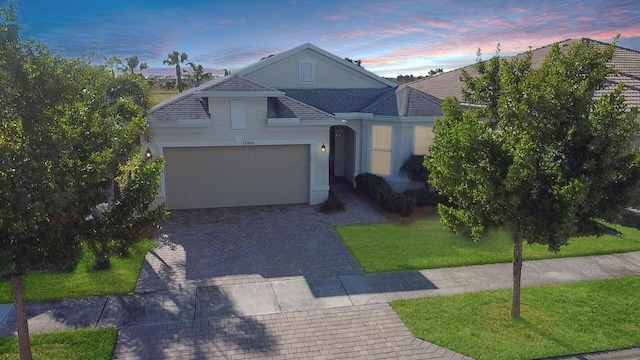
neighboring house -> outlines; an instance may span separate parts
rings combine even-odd
[[[610,92],[620,83],[624,83],[624,92],[626,104],[629,108],[635,106],[640,108],[640,52],[635,50],[628,49],[616,46],[610,66],[619,73],[608,78],[608,86],[604,89],[599,91],[596,96],[606,92]],[[464,84],[460,79],[461,70],[464,69],[470,76],[476,76],[477,72],[474,65],[469,66],[419,80],[408,84],[411,87],[433,96],[441,100],[449,96],[454,96],[461,100],[462,90]],[[550,45],[532,50],[532,67],[537,68],[541,65],[552,45]],[[562,48],[567,48],[572,42],[579,41],[587,41],[597,46],[604,47],[608,44],[590,39],[582,38],[584,39],[568,39],[557,43]],[[524,54],[515,55],[520,57]]]
[[[331,176],[343,177],[352,182],[358,173],[371,172],[385,177],[394,188],[401,189],[411,185],[410,180],[397,174],[404,160],[412,154],[425,154],[431,144],[434,117],[441,115],[441,100],[415,88],[398,85],[311,44],[305,44],[267,58],[223,78],[211,81],[183,92],[155,106],[148,119],[153,136],[149,143],[143,143],[143,149],[149,148],[154,157],[162,156],[166,159],[158,201],[166,202],[168,209],[180,209],[296,203],[317,204],[327,199]]]

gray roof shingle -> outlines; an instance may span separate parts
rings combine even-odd
[[[390,87],[383,88],[362,88],[340,89],[280,89],[288,96],[302,102],[329,113],[337,113],[360,112],[379,98],[385,94],[393,93],[395,89]]]
[[[402,84],[392,93],[383,95],[372,104],[362,110],[362,112],[385,116],[437,116],[442,115],[441,106],[442,101],[417,89]]]
[[[277,90],[267,87],[253,81],[237,75],[232,75],[219,79],[214,79],[201,85],[182,92],[158,104],[151,109],[151,113],[149,117],[149,121],[171,121],[195,119],[202,119],[208,117],[204,105],[200,102],[200,98],[197,94],[198,91],[209,91],[213,90],[226,91],[277,91]]]
[[[640,52],[620,47],[616,47],[610,65],[614,69],[620,73],[608,78],[608,81],[613,85],[597,92],[596,97],[602,96],[602,94],[612,91],[618,83],[622,82],[625,86],[624,94],[627,106],[640,106],[640,87],[638,83],[640,82]],[[431,95],[439,99],[443,99],[449,96],[454,96],[461,100],[464,83],[460,79],[461,70],[464,69],[470,76],[476,76],[477,72],[473,64],[459,69],[418,80],[407,85]],[[532,67],[536,68],[540,67],[551,47],[551,44],[546,46],[532,50]],[[577,41],[587,41],[600,47],[606,46],[609,44],[589,39],[568,39],[557,43],[562,49]],[[525,53],[516,55],[521,57]]]
[[[268,99],[267,108],[268,118],[298,118],[302,121],[307,120],[324,120],[335,119],[332,115],[287,96],[279,97],[278,98],[272,97]]]

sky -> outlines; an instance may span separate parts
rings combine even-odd
[[[424,75],[431,69],[452,70],[475,62],[478,48],[488,59],[500,43],[501,54],[510,55],[570,38],[588,38],[609,42],[618,34],[623,35],[618,45],[640,51],[640,0],[588,0],[512,1],[498,0],[468,1],[394,0],[343,1],[327,0],[197,0],[183,1],[151,0],[147,1],[125,0],[13,0],[18,7],[19,21],[23,26],[23,37],[36,39],[69,57],[90,56],[96,63],[114,54],[122,58],[135,55],[151,67],[144,73],[169,74],[176,70],[161,63],[174,50],[187,53],[190,61],[200,64],[215,75],[221,74],[223,69],[236,70],[266,57],[309,42],[338,56],[362,60],[362,66],[381,76],[394,77],[400,74]]]

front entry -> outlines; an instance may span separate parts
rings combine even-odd
[[[343,177],[353,183],[355,180],[355,173],[356,169],[355,165],[356,151],[356,135],[355,131],[347,126],[341,125],[337,125],[330,128],[330,144],[329,171],[330,177]]]

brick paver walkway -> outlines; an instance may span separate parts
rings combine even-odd
[[[464,359],[464,356],[413,337],[388,304],[376,304],[319,310],[241,317],[236,316],[158,325],[140,326],[121,329],[113,359],[145,358],[152,359],[285,359],[297,358],[306,359]]]

